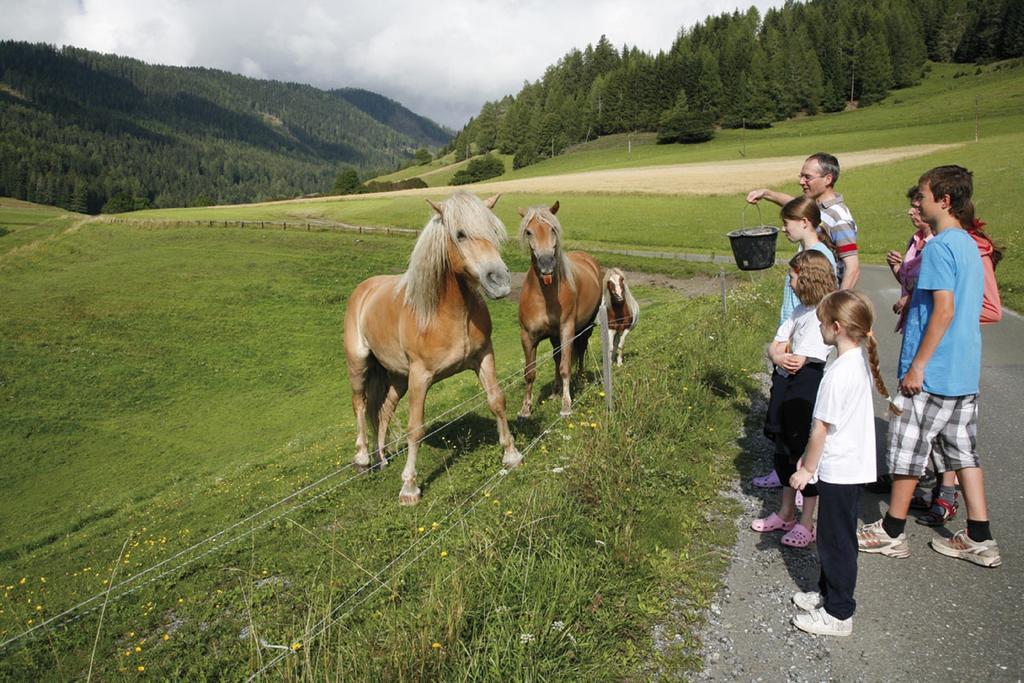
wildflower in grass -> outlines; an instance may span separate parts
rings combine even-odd
[[[135,645],[134,650],[136,653],[141,653],[142,649],[141,646],[136,646]]]
[[[436,650],[440,650],[442,646],[439,642],[434,642],[431,647]]]
[[[165,633],[162,637],[163,642],[164,641],[168,641],[170,639],[170,635]]]
[[[598,424],[595,422],[591,422],[590,424],[591,428],[596,429],[598,428]]]
[[[140,673],[145,671],[145,667],[143,665],[139,665],[138,667],[137,665],[137,671],[140,672]]]
[[[565,626],[564,622],[559,620],[552,622],[551,627],[552,632],[558,633],[564,630]]]
[[[44,584],[46,583],[46,578],[44,577],[40,577],[40,582]]]
[[[446,558],[448,555],[447,551],[441,551],[440,556],[442,558]]]
[[[535,637],[530,633],[520,633],[520,644],[527,644],[533,641]]]
[[[425,531],[425,527],[423,526],[418,527],[418,533],[424,533]]]
[[[505,513],[506,516],[510,517],[513,515],[513,511],[511,510],[507,510]]]
[[[438,522],[434,522],[430,525],[432,529],[436,529],[440,526]]]
[[[293,652],[297,652],[301,650],[303,646],[301,642],[297,641],[293,643],[292,642],[291,649]]]
[[[484,495],[485,498],[489,498],[491,495],[492,494],[488,491],[485,491],[483,495]]]
[[[27,579],[26,577],[22,577],[19,582],[19,585],[25,585],[27,581]]]

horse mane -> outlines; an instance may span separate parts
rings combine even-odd
[[[623,273],[619,268],[609,268],[605,274],[602,283],[602,297],[606,308],[611,308],[611,294],[608,289],[608,285],[613,275],[617,275],[621,277],[623,292],[623,298],[630,312],[633,321],[631,327],[636,325],[640,316],[640,307],[629,287],[628,282]]]
[[[405,288],[405,303],[414,310],[420,329],[426,328],[439,303],[445,276],[450,266],[447,251],[449,241],[457,243],[457,234],[461,231],[469,239],[486,239],[497,247],[508,237],[504,224],[478,197],[464,190],[456,190],[448,199],[440,203],[441,213],[435,212],[421,231],[410,257],[407,269],[396,285],[397,289]]]
[[[556,216],[545,206],[534,206],[527,209],[520,223],[519,236],[519,241],[522,247],[528,252],[530,251],[529,241],[525,233],[527,225],[535,218],[549,225],[555,234],[556,242],[556,272],[563,277],[567,285],[574,290],[576,286],[575,277],[571,262],[567,254],[562,247],[562,228]]]

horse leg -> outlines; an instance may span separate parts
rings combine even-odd
[[[562,392],[562,383],[560,371],[562,355],[562,350],[560,340],[554,336],[550,338],[553,352],[552,353],[555,368],[553,388],[551,398],[558,398]]]
[[[518,418],[523,419],[530,417],[532,410],[532,394],[533,386],[536,376],[536,353],[537,341],[526,331],[521,329],[521,341],[525,358],[524,377],[525,383],[523,404],[518,414]]]
[[[617,331],[613,328],[609,328],[608,332],[607,347],[608,359],[610,364],[614,360],[616,345],[616,341]]]
[[[617,356],[617,365],[620,366],[622,365],[623,353],[623,348],[625,339],[630,330],[627,328],[622,331],[618,341]]]
[[[367,365],[365,359],[349,358],[349,378],[352,392],[351,398],[357,430],[356,445],[356,452],[353,459],[353,465],[358,472],[365,472],[369,467],[369,454],[367,445],[366,420],[366,414],[367,410],[365,388],[365,374],[367,370]]]
[[[561,339],[570,341],[565,342],[558,365],[558,375],[560,380],[562,399],[562,408],[559,414],[563,417],[571,416],[571,394],[570,389],[572,360],[575,330],[573,324],[568,324],[561,327]]]
[[[420,442],[424,434],[423,420],[426,394],[430,383],[430,373],[420,367],[411,367],[408,382],[409,406],[409,418],[407,440],[408,450],[407,461],[402,474],[403,485],[399,497],[401,505],[414,505],[419,503],[421,490],[417,485],[416,459]]]
[[[479,380],[486,392],[489,407],[496,419],[499,436],[499,440],[504,452],[502,463],[506,468],[511,469],[520,464],[523,458],[515,446],[513,437],[509,428],[505,410],[505,399],[497,381],[493,350],[489,348],[484,355],[477,370]]]
[[[406,392],[407,384],[405,377],[390,376],[388,390],[379,415],[377,433],[377,453],[378,467],[382,469],[388,464],[386,453],[387,436],[389,425],[399,401]]]

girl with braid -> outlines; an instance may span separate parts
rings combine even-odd
[[[808,633],[848,637],[852,632],[852,616],[855,610],[854,590],[856,585],[858,552],[857,525],[862,485],[876,480],[874,413],[871,394],[872,376],[876,388],[883,397],[889,395],[879,370],[877,346],[872,330],[873,309],[867,297],[855,290],[839,290],[823,298],[816,308],[824,343],[835,345],[838,356],[826,370],[818,390],[809,442],[797,470],[790,478],[790,486],[800,491],[815,481],[819,495],[817,535],[817,545],[821,568],[817,591],[795,593],[792,601],[803,611],[792,620],[796,627]]]

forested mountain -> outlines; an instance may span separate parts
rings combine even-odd
[[[342,167],[351,166],[368,173],[393,168],[422,147],[437,147],[447,141],[446,131],[392,101],[361,90],[350,97],[305,85],[252,79],[212,69],[155,66],[133,59],[73,48],[3,41],[0,50],[0,194],[85,211],[249,202],[328,191]]]
[[[710,133],[713,127],[765,127],[801,112],[838,111],[851,106],[865,106],[883,99],[890,90],[918,83],[927,59],[942,62],[988,61],[1024,56],[1024,0],[811,0],[805,3],[790,2],[761,16],[756,9],[713,17],[680,33],[671,48],[653,55],[625,46],[619,51],[604,37],[582,51],[574,49],[547,70],[539,81],[527,82],[517,95],[486,103],[449,146],[460,160],[473,151],[497,150],[515,155],[514,166],[520,167],[559,153],[569,145],[606,134],[634,131],[674,132],[673,127],[699,122]],[[686,138],[666,134],[665,140]]]
[[[351,88],[345,88],[330,91],[333,94],[349,102],[381,123],[415,139],[425,141],[424,146],[439,148],[449,143],[455,132],[409,110],[397,102],[379,94],[367,90]]]

